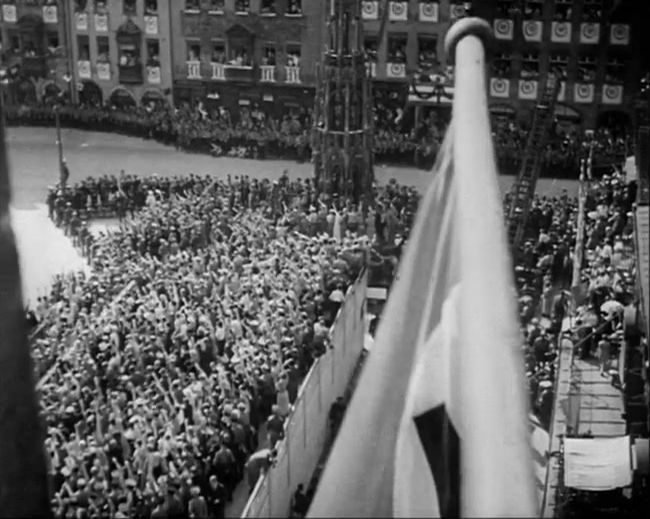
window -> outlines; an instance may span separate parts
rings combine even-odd
[[[554,6],[555,7],[554,14],[554,21],[570,21],[572,13],[572,0],[556,0]]]
[[[298,15],[302,14],[301,1],[302,0],[288,0],[286,14],[293,15]]]
[[[145,3],[145,11],[144,11],[146,15],[156,15],[158,10],[158,1],[156,0],[146,0]]]
[[[406,55],[407,35],[397,35],[393,34],[388,36],[388,44],[387,63],[406,63]]]
[[[97,36],[97,61],[105,63],[110,61],[110,49],[109,38],[106,36]]]
[[[494,76],[505,78],[510,76],[512,68],[512,55],[508,53],[501,53],[496,55],[492,61],[492,72]]]
[[[223,12],[224,8],[224,0],[210,0],[209,8],[209,12]]]
[[[98,13],[102,14],[107,12],[107,1],[105,0],[95,0],[94,7],[95,14],[96,13]]]
[[[583,82],[591,82],[595,81],[596,75],[596,61],[595,57],[586,55],[579,58],[578,65],[577,80]]]
[[[159,52],[159,40],[146,40],[146,46],[147,66],[160,67]]]
[[[86,10],[87,2],[87,0],[75,0],[74,7],[75,12],[82,12]]]
[[[603,11],[602,0],[585,0],[583,7],[582,16],[582,21],[587,22],[597,22],[601,21]]]
[[[185,10],[187,11],[198,12],[199,10],[199,0],[186,0],[185,5]]]
[[[550,55],[549,66],[550,64],[549,71],[557,73],[562,79],[566,79],[567,75],[569,60],[569,55],[561,54]]]
[[[543,13],[543,2],[540,0],[526,0],[524,7],[524,14],[525,18],[529,19],[538,20],[542,19]]]
[[[218,41],[212,42],[212,48],[211,63],[220,63],[222,64],[226,62],[226,51],[224,42]]]
[[[119,63],[120,67],[134,67],[140,64],[140,55],[139,48],[133,43],[120,43],[118,48],[119,58]]]
[[[236,13],[248,13],[250,5],[249,6],[250,2],[249,0],[235,0],[235,9]]]
[[[123,0],[123,13],[127,15],[132,15],[136,14],[136,0]]]
[[[262,0],[261,3],[261,14],[271,15],[272,14],[277,14],[276,5],[276,0]]]
[[[625,79],[625,68],[624,61],[619,57],[614,56],[610,56],[606,62],[605,73],[605,83],[622,83]]]
[[[11,48],[11,52],[16,53],[20,53],[22,49],[21,42],[21,40],[19,36],[15,34],[10,35]]]
[[[373,62],[377,62],[377,57],[378,41],[377,36],[364,36],[364,50],[369,61]]]
[[[421,70],[430,70],[438,65],[437,54],[437,38],[427,35],[418,35],[418,65]]]
[[[90,60],[89,38],[85,35],[78,35],[77,37],[78,59],[82,61],[86,61]]]
[[[270,44],[263,46],[262,66],[263,65],[273,66],[276,65],[276,54],[275,47]]]
[[[535,52],[524,55],[523,58],[521,76],[523,78],[536,78],[539,74],[540,68],[539,53]]]
[[[59,37],[58,32],[52,31],[47,31],[47,46],[50,53],[54,53],[58,50],[59,46]]]
[[[498,0],[496,6],[497,17],[502,18],[512,16],[514,16],[516,8],[513,0]]]
[[[301,58],[301,49],[299,44],[288,44],[286,50],[286,65],[292,67],[299,67]]]
[[[187,61],[200,61],[200,44],[197,42],[187,42]]]

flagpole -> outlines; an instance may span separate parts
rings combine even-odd
[[[4,126],[0,121],[0,515],[8,517],[50,517],[43,433],[35,391],[33,366],[27,339],[26,321],[23,308],[17,250],[10,222],[9,207],[11,192],[4,134]]]

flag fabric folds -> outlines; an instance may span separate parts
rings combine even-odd
[[[479,109],[471,115],[454,109],[454,117],[438,157],[433,180],[423,200],[370,353],[328,461],[309,513],[309,517],[534,517],[537,511],[524,378],[511,263],[507,250],[502,211],[487,118],[487,106],[481,106],[479,94]],[[480,159],[473,165],[466,155],[475,153]]]

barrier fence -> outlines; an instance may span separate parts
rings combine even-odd
[[[365,309],[367,270],[364,270],[355,283],[348,289],[345,300],[330,331],[331,348],[314,363],[300,389],[291,414],[285,426],[285,437],[278,445],[276,459],[271,468],[258,480],[241,517],[289,517],[292,496],[299,483],[307,487],[321,455],[328,435],[329,408],[336,398],[344,394],[363,348],[365,329]]]

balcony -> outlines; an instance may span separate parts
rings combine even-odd
[[[211,78],[213,80],[218,80],[223,81],[226,79],[225,70],[225,64],[216,62],[211,62],[211,69],[212,73]]]
[[[400,79],[406,77],[406,66],[404,63],[392,62],[388,62],[386,65],[386,77],[389,78]]]
[[[161,71],[160,66],[146,66],[147,74],[147,84],[159,85],[161,82]]]
[[[260,77],[260,81],[265,82],[275,82],[275,65],[264,65],[259,67],[261,72]]]
[[[76,12],[75,15],[75,25],[77,31],[88,31],[88,14],[85,12]]]
[[[47,74],[49,69],[46,58],[45,56],[24,56],[22,60],[22,69],[23,73],[29,77],[45,77]]]
[[[154,36],[158,34],[158,16],[154,15],[144,15],[145,34],[149,36]]]
[[[389,21],[408,21],[408,2],[404,1],[390,1],[389,4]]]
[[[187,61],[187,79],[201,79],[201,65],[200,61]]]
[[[53,24],[58,24],[58,13],[56,5],[45,5],[42,9],[42,15],[44,23]]]
[[[80,79],[92,79],[91,64],[89,60],[78,60],[77,65],[78,75]]]
[[[256,80],[254,73],[254,68],[251,66],[229,65],[224,65],[224,69],[226,74],[226,79],[230,81],[237,81],[252,82]]]
[[[297,66],[285,66],[286,81],[285,82],[289,84],[301,84],[300,73],[300,68]]]
[[[98,62],[96,66],[98,79],[104,81],[110,81],[111,77],[110,63],[106,62]]]
[[[143,69],[142,64],[138,63],[133,65],[119,65],[119,82],[123,84],[139,84],[143,83]]]

